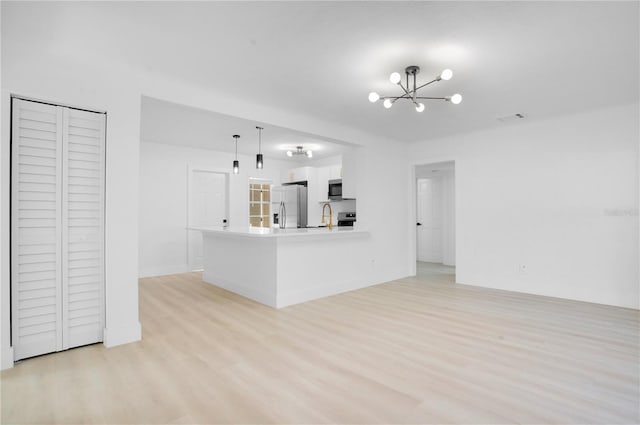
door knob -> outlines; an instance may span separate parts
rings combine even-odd
[[[422,223],[418,222],[415,224],[418,226],[422,226]]]

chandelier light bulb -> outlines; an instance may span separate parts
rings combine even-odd
[[[286,154],[288,157],[292,157],[293,156],[293,152],[290,150],[289,149],[286,153]]]
[[[374,103],[378,101],[380,97],[378,93],[374,92],[371,92],[368,97],[369,101],[372,103]]]
[[[392,101],[389,99],[385,99],[383,103],[384,107],[388,109],[393,105]]]
[[[424,104],[422,103],[418,103],[416,106],[416,111],[419,112],[423,112],[425,108]]]
[[[395,72],[391,74],[389,78],[390,82],[394,84],[399,84],[401,80],[401,75],[397,72]]]
[[[444,80],[449,80],[452,78],[453,74],[452,70],[450,69],[447,69],[443,70],[440,76],[441,79]]]
[[[456,104],[462,103],[461,102],[462,100],[462,96],[459,94],[455,94],[450,97],[450,99],[451,103]]]
[[[306,155],[308,158],[312,158],[313,154],[314,153],[310,150],[308,150],[306,151]]]

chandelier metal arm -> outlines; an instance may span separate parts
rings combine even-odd
[[[381,100],[389,99],[393,102],[395,102],[400,99],[403,99],[412,100],[412,96],[409,94],[404,94],[400,96],[390,96],[380,97]]]
[[[421,99],[438,100],[447,100],[447,98],[445,97],[416,97],[416,99]]]
[[[422,88],[435,82],[441,81],[441,79],[439,78],[437,78],[420,86],[414,89],[416,90],[416,91]]]
[[[416,96],[416,91],[415,87],[413,91],[409,91],[408,88],[408,84],[406,89],[402,84],[402,83],[397,84],[402,88],[405,93],[406,94],[396,98],[391,102],[394,102],[401,98],[405,98],[411,100],[417,107]],[[415,73],[414,75],[414,88],[415,86]],[[408,79],[408,73],[407,75],[407,81]]]
[[[416,92],[415,91],[411,92],[408,90],[408,86],[405,88],[401,83],[397,84],[402,88],[406,95],[412,97],[412,93]]]
[[[399,85],[403,90],[405,93],[398,96],[380,96],[380,99],[396,99],[405,98],[409,99],[412,98],[412,93],[407,90],[400,84]]]
[[[412,73],[413,77],[413,85],[412,98],[413,102],[417,107],[416,97],[417,87],[416,89],[417,82],[416,78],[417,72],[414,72]]]
[[[388,99],[395,103],[397,100],[402,99],[407,99],[411,100],[412,99],[410,95],[404,94],[405,95],[397,96],[389,96],[381,97],[379,98],[383,100]]]

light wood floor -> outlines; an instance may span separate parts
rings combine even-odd
[[[2,373],[2,423],[484,423],[639,423],[639,311],[452,284],[451,269],[420,264],[418,278],[408,278],[279,310],[275,310],[203,283],[197,273],[140,280],[140,307],[144,341],[110,349],[95,345],[27,360]]]

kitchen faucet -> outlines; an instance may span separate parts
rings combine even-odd
[[[329,220],[327,226],[330,229],[332,229],[332,209],[330,204],[328,203],[323,204],[322,217],[321,223],[324,224],[325,224],[325,207],[329,206]]]

